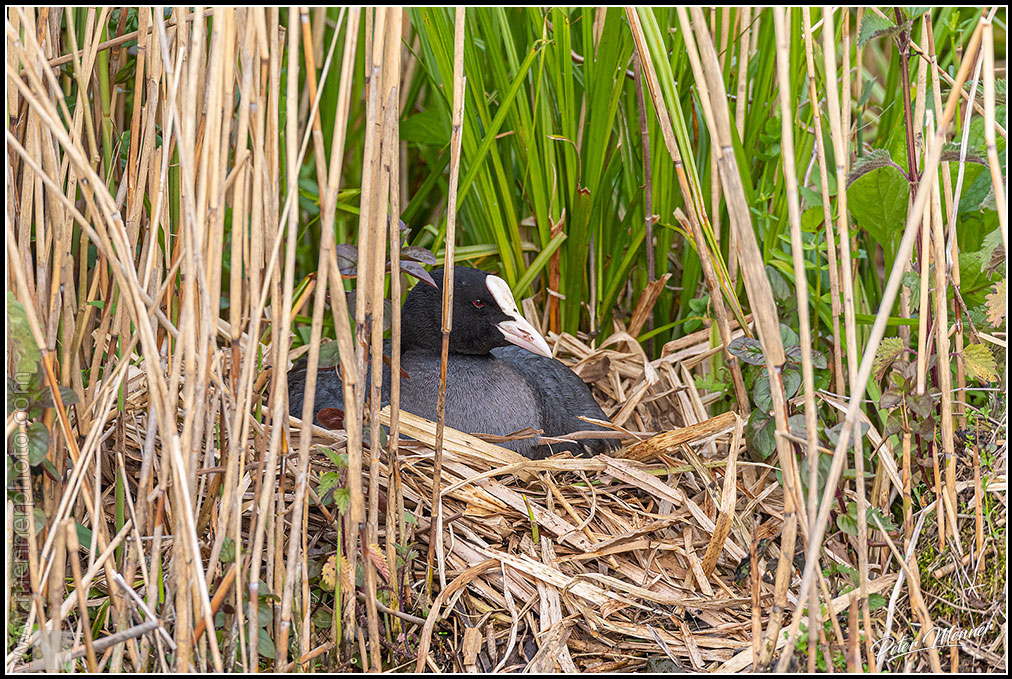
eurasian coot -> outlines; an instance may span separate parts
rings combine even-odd
[[[600,420],[607,419],[584,382],[566,366],[552,357],[547,341],[519,312],[507,282],[480,270],[457,266],[454,271],[454,310],[447,371],[446,425],[465,432],[505,436],[529,427],[542,430],[545,436],[556,437],[578,431],[606,431],[601,427],[577,419],[581,415]],[[410,291],[402,309],[401,409],[435,421],[440,367],[441,337],[442,269],[431,272],[440,287],[419,283]],[[540,444],[536,437],[506,442],[501,444],[534,460],[566,450],[583,455],[600,454],[615,447],[614,439],[578,439],[578,443]],[[326,415],[343,411],[343,397],[340,379],[332,368],[319,370],[314,411],[316,424],[334,427],[335,419]],[[290,413],[301,417],[307,363],[303,358],[288,372]],[[385,406],[389,401],[389,367],[385,367],[382,400]]]

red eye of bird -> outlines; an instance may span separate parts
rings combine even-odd
[[[485,305],[484,301],[480,299],[474,299],[473,302],[474,307],[478,309],[482,309]]]

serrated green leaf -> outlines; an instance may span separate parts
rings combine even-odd
[[[992,327],[996,328],[1000,327],[1002,320],[1007,316],[1007,278],[1003,278],[993,285],[992,290],[986,297],[987,315],[988,321]]]
[[[878,242],[888,244],[893,242],[901,232],[906,219],[909,193],[909,183],[901,171],[892,165],[887,165],[870,171],[855,181],[848,190],[847,208],[860,226],[864,229]]]
[[[988,383],[997,381],[997,366],[994,356],[989,348],[982,344],[971,344],[963,348],[963,355],[964,365],[968,376],[977,380],[982,383]]]
[[[898,337],[890,337],[882,340],[879,346],[873,365],[873,372],[876,382],[880,381],[893,362],[903,354],[905,350],[902,339]]]
[[[862,47],[870,40],[880,36],[889,35],[898,31],[899,27],[892,20],[883,17],[873,12],[867,11],[864,15],[859,31],[858,38],[858,45]]]

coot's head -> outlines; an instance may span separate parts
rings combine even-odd
[[[449,347],[450,351],[468,354],[488,354],[493,348],[514,344],[546,357],[552,357],[550,348],[537,329],[523,318],[518,309],[508,284],[501,278],[473,268],[458,266],[454,268],[454,305]],[[411,290],[402,308],[402,345],[404,349],[416,347],[438,350],[441,346],[442,296],[443,268],[431,271],[432,278],[438,283],[437,288],[420,282]]]

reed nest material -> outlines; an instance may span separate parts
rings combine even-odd
[[[976,22],[933,38],[932,11],[901,27],[902,86],[861,59],[890,63],[894,37],[858,38],[888,16],[876,9],[787,10],[602,8],[483,10],[427,8],[219,8],[7,8],[7,205],[8,371],[29,407],[8,413],[6,434],[33,442],[9,457],[8,538],[23,575],[8,581],[8,672],[60,669],[29,653],[45,632],[73,633],[66,668],[99,672],[404,671],[786,670],[790,661],[858,671],[876,661],[873,642],[947,624],[998,622],[982,637],[904,657],[904,670],[999,670],[1007,665],[1006,626],[1007,391],[965,374],[972,351],[1005,346],[1004,313],[992,302],[990,332],[978,332],[961,301],[947,299],[946,246],[956,239],[963,169],[952,187],[945,146],[981,112],[1001,237],[1007,234],[995,98],[995,57],[1003,69],[1005,12],[976,8]],[[485,438],[380,408],[378,384],[365,394],[367,365],[378,375],[387,320],[396,376],[403,277],[455,260],[500,271],[562,359],[590,384],[623,445],[610,456],[529,461]],[[880,148],[899,120],[910,115],[906,166],[922,168],[892,264],[881,260],[847,215],[849,152]],[[312,427],[287,413],[285,371],[303,352],[315,367],[331,334],[356,398],[345,398],[347,432]],[[901,370],[917,375],[918,397],[938,393],[937,430],[890,432],[877,389]],[[817,172],[824,216],[812,252],[803,246],[796,199]],[[830,290],[801,283],[775,300],[768,272],[793,263],[795,282],[818,274],[825,254]],[[919,231],[920,302],[916,334],[904,273]],[[430,125],[437,107],[451,127],[416,150],[406,123]],[[817,388],[810,369],[817,352],[833,349],[832,391]],[[726,348],[745,333],[759,338],[754,371]],[[779,387],[786,359],[809,368],[795,396]],[[657,347],[680,334],[707,292],[706,328]],[[766,160],[740,166],[732,126]],[[764,369],[770,388],[768,409],[744,385]],[[757,419],[769,435],[765,459],[748,432]],[[762,249],[759,215],[782,226]],[[803,315],[829,293],[832,318]],[[773,89],[780,94],[781,137],[772,134]],[[896,364],[887,378],[878,357],[891,344]],[[836,195],[830,197],[828,143],[834,148]],[[978,427],[969,443],[955,435],[968,419]],[[783,345],[797,312],[798,346]],[[904,325],[890,338],[897,300]],[[737,84],[734,120],[727,100]]]
[[[709,396],[693,383],[714,354],[707,328],[664,348],[662,359],[646,363],[639,351],[615,347],[594,349],[575,337],[549,335],[564,361],[589,382],[609,416],[637,426],[614,455],[580,459],[562,455],[536,462],[471,435],[448,429],[444,432],[441,495],[448,586],[434,599],[424,626],[406,634],[419,645],[404,652],[406,659],[417,649],[417,668],[445,671],[740,671],[752,668],[753,621],[752,588],[757,585],[760,610],[768,611],[773,598],[777,547],[770,545],[783,524],[783,490],[771,465],[752,461],[744,448],[744,421],[733,412],[710,416],[705,406]],[[401,442],[404,508],[417,519],[416,541],[429,545],[435,423],[401,412],[401,432],[414,440]],[[823,610],[823,621],[845,613],[859,598],[849,579],[833,579],[827,591],[832,605]],[[425,607],[424,583],[431,575],[424,559],[415,563],[406,583],[416,606]],[[326,519],[311,510],[310,540],[320,548],[337,537]],[[321,449],[340,453],[344,447],[329,435],[319,439],[313,466],[317,472],[334,469]],[[848,569],[846,535],[839,534],[826,543],[829,562]],[[897,582],[896,572],[880,573],[868,584],[871,595],[885,595]],[[380,465],[381,503],[389,495],[389,466]],[[798,552],[791,589],[797,584],[804,553]],[[750,578],[749,561],[759,568],[759,578]],[[389,408],[383,409],[380,421],[389,425]]]

